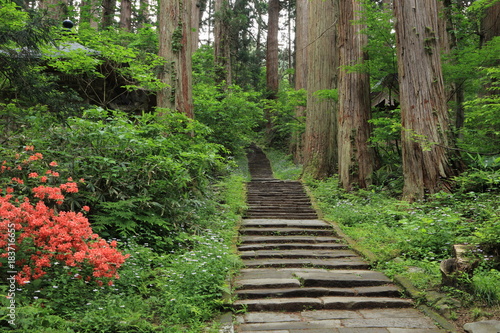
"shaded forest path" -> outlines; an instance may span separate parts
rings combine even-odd
[[[318,218],[301,183],[297,181],[283,181],[274,179],[269,160],[259,148],[252,148],[248,155],[250,172],[253,179],[247,184],[249,209],[240,229],[240,242],[238,248],[244,267],[235,281],[237,299],[232,306],[243,313],[236,315],[235,332],[314,333],[337,332],[342,333],[420,333],[443,332],[431,320],[415,308],[412,300],[401,298],[401,290],[382,273],[370,270],[368,264],[357,254],[348,248],[347,243],[337,236],[331,226]]]

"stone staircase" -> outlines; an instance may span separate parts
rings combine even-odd
[[[240,230],[239,252],[245,266],[234,282],[236,300],[233,304],[235,311],[240,314],[236,316],[236,332],[273,332],[278,333],[301,332],[320,333],[325,332],[422,333],[441,332],[432,321],[413,308],[413,300],[401,298],[401,290],[382,273],[369,270],[369,264],[348,247],[344,241],[337,236],[331,226],[318,218],[300,181],[280,181],[272,178],[269,162],[261,150],[254,148],[248,155],[252,181],[248,183],[248,211]]]

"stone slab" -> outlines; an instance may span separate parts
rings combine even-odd
[[[319,286],[324,287],[339,287],[370,286],[376,286],[391,283],[392,281],[382,273],[373,271],[366,271],[362,272],[358,271],[346,272],[342,272],[328,271],[330,272],[312,273],[306,273],[298,272],[294,274],[302,280],[305,287],[315,287]]]
[[[281,330],[297,330],[320,329],[328,329],[341,327],[341,323],[340,320],[319,320],[321,321],[292,322],[282,322],[272,323],[274,322],[265,323],[245,324],[239,325],[239,329],[241,332],[252,331],[273,331],[273,332]]]
[[[294,249],[290,250],[267,250],[245,251],[240,251],[240,256],[242,259],[255,258],[335,258],[354,257],[358,257],[358,255],[352,251],[348,250],[299,250]]]
[[[334,243],[297,243],[287,242],[275,243],[269,242],[267,243],[263,243],[247,244],[238,246],[238,250],[241,251],[269,250],[290,250],[297,249],[320,250],[327,250],[344,249],[348,246],[345,244],[333,242]]]
[[[237,279],[236,284],[237,288],[241,289],[250,288],[248,289],[257,288],[287,288],[300,287],[301,283],[296,279],[274,279],[264,278],[262,279]]]
[[[238,300],[233,303],[234,307],[246,309],[249,311],[300,311],[306,308],[315,309],[322,309],[322,300],[315,298],[301,297],[303,298],[294,298],[290,299],[286,298],[264,299],[260,299]]]
[[[318,243],[339,242],[342,240],[337,237],[319,236],[298,235],[284,236],[275,235],[265,236],[256,235],[256,236],[247,235],[249,236],[240,236],[240,241],[245,244],[252,243],[264,243],[271,242],[276,243],[295,242],[314,243]]]
[[[422,312],[416,309],[412,308],[405,309],[377,309],[359,310],[358,312],[365,318],[418,318],[423,316]]]
[[[500,321],[496,320],[485,320],[487,321],[483,321],[472,323],[468,323],[464,325],[465,332],[466,331],[470,333],[500,333]]]
[[[322,227],[320,228],[326,227],[330,227],[330,225],[324,221],[316,219],[309,220],[299,220],[277,219],[244,219],[242,223],[243,227],[252,226],[269,226],[292,227]]]
[[[323,268],[336,269],[343,269],[347,268],[360,269],[368,268],[369,264],[362,260],[357,258],[340,258],[338,259],[321,260],[317,259],[270,259],[248,260],[243,260],[243,264],[248,267],[291,267],[314,266]]]
[[[396,298],[382,297],[323,297],[319,299],[324,303],[324,309],[348,309],[350,310],[368,308],[401,308],[413,306],[413,302],[410,300]]]
[[[302,311],[301,314],[305,319],[319,320],[330,319],[361,319],[362,317],[359,312],[355,311],[341,310],[316,310],[314,311]]]
[[[342,320],[343,327],[372,328],[376,327],[383,328],[405,328],[432,329],[436,327],[432,321],[428,318],[423,316],[418,318],[383,318],[361,319],[350,319]]]
[[[448,331],[439,329],[437,328],[388,328],[389,333],[448,333]]]
[[[242,323],[255,323],[272,322],[276,323],[277,322],[285,322],[302,321],[302,316],[298,313],[292,313],[270,312],[250,312],[243,315],[237,317],[237,322]]]

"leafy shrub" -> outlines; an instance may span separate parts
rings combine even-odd
[[[0,255],[0,266],[7,267],[14,271],[16,267],[21,267],[15,277],[16,283],[23,285],[42,278],[49,272],[56,274],[71,275],[75,278],[88,280],[95,279],[101,286],[104,280],[111,284],[113,278],[118,278],[117,270],[124,261],[126,257],[116,250],[116,242],[108,243],[93,232],[87,219],[83,214],[70,211],[58,211],[57,206],[61,206],[65,198],[64,193],[78,193],[77,183],[70,181],[54,186],[40,185],[31,189],[35,200],[31,200],[27,197],[17,198],[14,186],[25,185],[22,177],[12,177],[12,173],[17,174],[22,173],[27,174],[28,179],[39,179],[43,184],[49,180],[47,176],[41,176],[25,167],[33,162],[43,159],[42,153],[34,153],[12,167],[6,159],[2,164],[0,175],[0,190],[6,193],[0,198],[0,230],[0,248],[5,249]],[[52,178],[59,178],[59,173],[49,169],[45,174]],[[67,268],[66,272],[60,269],[58,264]],[[58,164],[54,161],[49,164],[54,168]],[[25,151],[31,151],[34,147],[27,147]],[[45,201],[49,201],[49,206],[45,205]],[[88,206],[83,208],[88,211]],[[20,158],[20,154],[15,155]]]
[[[152,114],[146,114],[139,116],[129,116],[119,111],[109,112],[98,108],[85,111],[83,118],[68,118],[66,127],[54,124],[43,129],[35,128],[25,135],[35,138],[31,142],[46,156],[59,161],[59,168],[66,171],[71,177],[84,177],[86,186],[81,189],[81,197],[78,205],[87,205],[91,207],[93,228],[103,236],[121,238],[136,234],[142,236],[142,241],[154,244],[159,249],[169,250],[173,246],[172,241],[173,237],[167,237],[190,228],[196,219],[193,213],[200,199],[203,198],[206,187],[214,175],[223,170],[223,160],[219,153],[221,146],[207,142],[205,137],[210,131],[207,127],[178,113],[165,110]]]
[[[260,124],[260,120],[262,116],[262,112],[257,103],[257,94],[252,92],[245,92],[237,86],[231,86],[223,93],[220,88],[213,85],[200,83],[194,86],[194,103],[196,119],[202,123],[208,126],[211,130],[207,137],[209,141],[223,145],[231,154],[237,154],[241,152],[243,148],[253,141],[255,137],[255,130]]]

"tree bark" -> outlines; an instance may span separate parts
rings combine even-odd
[[[495,37],[500,35],[500,2],[497,3],[487,8],[485,11],[483,19],[481,21],[480,35],[481,39],[481,46],[490,41]]]
[[[138,15],[137,20],[137,28],[140,29],[144,27],[144,25],[150,23],[149,14],[149,0],[140,0],[139,3]]]
[[[370,127],[368,121],[371,115],[370,90],[370,79],[368,73],[356,72],[349,73],[343,66],[351,66],[363,62],[367,57],[363,50],[367,43],[367,35],[359,33],[364,27],[359,24],[352,24],[352,20],[359,20],[358,14],[361,10],[361,4],[356,0],[340,0],[339,43],[340,61],[339,98],[338,133],[338,170],[340,183],[344,189],[350,191],[356,188],[367,188],[371,183],[371,178],[374,166],[374,151],[369,147]]]
[[[121,0],[120,15],[120,28],[128,32],[132,31],[132,5],[131,0]]]
[[[280,4],[279,0],[269,0],[268,17],[267,49],[266,56],[266,80],[269,99],[276,99],[279,88],[278,59],[278,42],[279,22]]]
[[[40,9],[46,10],[47,12],[48,17],[55,20],[59,20],[61,22],[65,19],[68,13],[68,4],[67,0],[44,0],[39,2]]]
[[[296,38],[295,43],[295,89],[300,90],[302,89],[307,90],[307,55],[308,33],[308,1],[297,1],[296,6],[296,23],[295,34]],[[295,161],[301,163],[303,162],[303,158],[302,154],[303,150],[304,133],[294,132],[292,140],[292,148],[291,148]],[[306,109],[303,105],[296,108],[296,117],[299,121],[305,117]]]
[[[185,114],[190,118],[194,118],[191,86],[192,84],[191,37],[192,39],[190,19],[193,5],[193,0],[160,0],[159,21],[159,55],[165,59],[165,65],[163,70],[160,74],[160,79],[169,86],[158,92],[157,97],[157,104],[159,108],[165,108],[174,109]]]
[[[113,24],[116,8],[116,0],[103,0],[102,5],[103,7],[101,25],[102,29],[110,28]]]
[[[438,41],[438,13],[436,0],[401,0],[394,3],[396,39],[402,125],[402,153],[404,180],[403,198],[409,201],[423,199],[425,194],[435,193],[443,189],[443,185],[449,177],[454,175],[450,159],[446,150],[448,143],[448,132],[449,124],[442,73],[440,53],[440,45]]]
[[[338,75],[339,59],[337,45],[337,27],[339,11],[338,0],[328,0],[324,1],[309,1],[309,29],[307,53],[308,63],[308,76],[307,85],[308,89],[307,106],[306,126],[304,146],[304,173],[316,178],[324,178],[332,175],[337,169],[337,118],[338,102],[333,98],[326,98],[317,96],[316,92],[320,90],[333,90],[338,88]]]
[[[215,69],[216,83],[226,87],[232,84],[231,48],[230,37],[231,36],[229,22],[230,18],[229,16],[231,12],[230,5],[228,0],[215,0],[214,9],[214,51]]]

